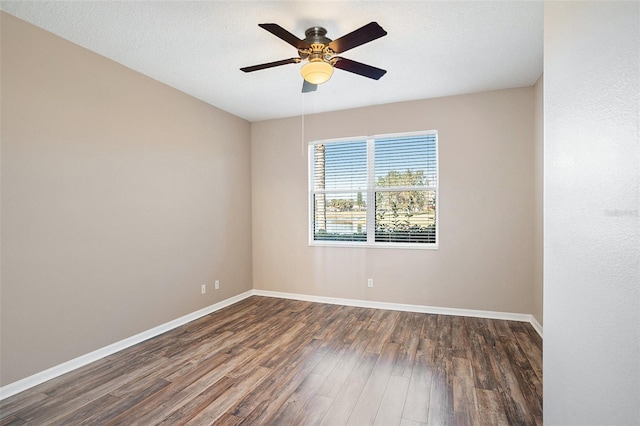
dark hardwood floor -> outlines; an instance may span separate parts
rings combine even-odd
[[[253,424],[309,425],[313,424],[448,425],[542,424],[542,340],[528,323],[349,307],[253,296],[238,303],[38,386],[0,402],[0,424],[121,424],[132,425],[219,424],[224,425]]]

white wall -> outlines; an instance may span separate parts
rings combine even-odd
[[[544,311],[545,331],[544,354],[544,419],[546,425],[623,425],[640,424],[640,153],[639,139],[640,119],[640,2],[553,2],[545,4],[544,103],[545,132],[544,153]]]
[[[344,298],[529,314],[533,311],[534,217],[534,89],[530,87],[400,103],[306,116],[303,137],[300,117],[252,123],[252,180],[253,266],[254,289]],[[440,189],[440,238],[438,250],[318,247],[308,247],[308,181],[306,141],[343,137],[426,130],[439,131]],[[366,288],[367,278],[374,278],[374,288]]]

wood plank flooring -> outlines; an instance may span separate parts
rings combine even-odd
[[[528,323],[349,307],[253,296],[233,305],[0,402],[0,424],[66,425],[87,424],[165,425],[254,424],[302,425],[459,425],[542,424],[542,340]]]

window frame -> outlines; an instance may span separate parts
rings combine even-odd
[[[308,246],[333,247],[381,248],[412,249],[439,249],[439,214],[440,209],[439,198],[440,193],[439,184],[440,165],[439,156],[439,135],[437,130],[398,133],[320,140],[308,142],[307,154],[308,158]],[[319,145],[327,145],[337,143],[361,142],[366,140],[367,158],[366,166],[367,180],[366,188],[361,191],[366,194],[366,241],[352,241],[318,240],[314,239],[315,211],[315,195],[319,193],[344,193],[358,191],[353,189],[335,190],[325,190],[319,191],[314,188],[314,146]],[[412,190],[427,191],[435,191],[435,243],[387,242],[376,242],[375,229],[376,211],[375,204],[377,192],[399,192]],[[435,148],[436,172],[435,185],[427,185],[419,187],[398,187],[391,189],[377,188],[375,178],[375,143],[377,139],[403,138],[423,135],[435,135]]]

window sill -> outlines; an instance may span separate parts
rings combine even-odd
[[[308,243],[310,247],[328,247],[343,248],[388,249],[401,249],[424,250],[438,250],[439,248],[438,244],[428,244],[406,243],[379,243],[371,244],[364,242],[341,242],[319,241],[312,241]]]

